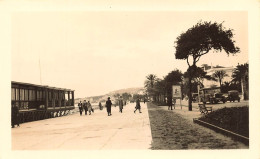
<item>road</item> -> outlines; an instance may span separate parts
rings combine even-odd
[[[238,102],[229,102],[229,101],[225,103],[219,102],[221,103],[215,104],[210,104],[208,103],[205,105],[210,106],[211,106],[213,110],[222,109],[220,108],[229,107],[236,107],[249,106],[249,101],[240,100],[242,101]],[[185,110],[185,107],[188,107],[188,101],[184,100],[182,100],[181,102],[182,108],[183,106]],[[193,109],[198,109],[198,103],[192,103]],[[180,100],[176,100],[176,106],[179,107],[180,107]]]
[[[146,104],[141,103],[142,109],[142,113],[134,113],[133,111],[136,104],[132,103],[125,106],[122,115],[119,111],[118,107],[112,107],[112,116],[107,116],[106,110],[97,110],[91,115],[84,115],[80,116],[78,112],[74,114],[66,116],[55,118],[32,122],[21,124],[20,127],[12,129],[12,150],[85,150],[128,149],[149,149],[152,141],[150,123]]]

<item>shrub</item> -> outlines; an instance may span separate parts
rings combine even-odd
[[[246,106],[242,107],[235,107],[219,109],[208,114],[198,119],[204,121],[217,126],[244,136],[249,137],[249,108]]]

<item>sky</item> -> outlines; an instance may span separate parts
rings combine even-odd
[[[174,43],[179,35],[200,21],[209,21],[223,23],[224,27],[233,29],[234,39],[241,52],[233,56],[227,56],[226,52],[216,53],[211,52],[199,59],[198,66],[205,63],[211,65],[220,65],[228,67],[248,62],[248,15],[246,11],[156,11],[66,11],[62,12],[52,11],[31,11],[29,12],[17,12],[12,14],[11,24],[11,80],[15,81],[46,85],[63,88],[75,89],[75,98],[97,95],[102,95],[114,90],[135,87],[143,87],[145,78],[149,74],[154,74],[161,78],[176,68],[184,72],[187,70],[187,64],[185,60],[175,60],[175,52]]]

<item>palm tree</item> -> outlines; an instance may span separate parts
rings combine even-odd
[[[153,74],[150,74],[146,76],[145,87],[148,88],[148,87],[153,88],[154,86],[154,84],[157,80],[157,76]]]
[[[249,67],[248,63],[244,63],[246,64],[242,64],[240,65],[238,64],[234,71],[232,75],[232,81],[235,82],[239,82],[241,85],[242,94],[243,94],[245,100],[248,100],[249,95],[248,88],[248,65]]]
[[[154,88],[155,82],[158,81],[158,80],[157,76],[153,74],[150,74],[146,76],[146,81],[145,79],[144,85],[146,89],[146,90],[148,93],[148,95],[153,97],[153,99],[155,99]]]
[[[154,86],[154,93],[156,96],[157,101],[162,102],[164,101],[166,92],[165,87],[165,80],[158,79],[155,83]]]
[[[222,81],[224,77],[228,76],[228,73],[227,75],[226,71],[221,70],[219,71],[215,71],[213,74],[213,78],[215,78],[219,81],[220,87],[221,91],[222,89]]]

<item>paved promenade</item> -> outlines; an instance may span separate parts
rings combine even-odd
[[[21,124],[19,128],[12,129],[12,149],[15,150],[92,150],[131,149],[149,149],[152,141],[150,123],[146,104],[141,103],[142,113],[134,112],[135,103],[130,103],[124,107],[122,115],[119,111],[119,107],[112,107],[112,116],[107,116],[106,109],[101,110],[97,110],[91,115],[83,115],[81,116],[77,113],[67,116],[44,120]]]
[[[215,132],[209,129],[193,123],[193,118],[197,118],[201,116],[199,111],[194,104],[194,110],[189,112],[183,101],[183,108],[177,105],[175,110],[167,110],[167,106],[155,106],[149,102],[149,116],[148,113],[147,105],[141,102],[142,113],[134,112],[135,103],[131,103],[125,106],[121,115],[118,107],[112,107],[112,116],[107,116],[106,109],[101,110],[97,110],[91,115],[84,115],[80,116],[78,112],[72,115],[44,120],[21,124],[21,127],[12,129],[12,149],[15,150],[117,150],[121,149],[125,150],[129,150],[167,149],[171,150],[186,149],[248,149],[248,146],[236,141],[234,141],[230,138]],[[217,109],[221,108],[223,104],[219,104],[213,107]],[[232,106],[235,103],[227,103],[226,105]],[[240,102],[241,106],[247,104]]]

